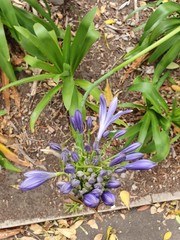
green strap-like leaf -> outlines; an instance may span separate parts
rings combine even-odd
[[[75,82],[76,86],[78,86],[82,88],[83,90],[87,91],[87,89],[93,84],[88,81],[83,79],[76,79]],[[96,86],[91,92],[91,94],[95,99],[98,103],[99,101],[101,92]]]
[[[56,93],[62,88],[62,84],[60,84],[56,86],[50,90],[45,95],[39,103],[38,103],[33,112],[31,115],[30,120],[30,128],[33,133],[34,131],[34,127],[37,120],[39,116],[44,109],[51,100]]]
[[[5,34],[2,22],[0,16],[0,66],[2,69],[6,74],[10,81],[12,82],[17,80],[15,75],[14,72],[13,68],[10,62],[10,59],[9,50]]]
[[[139,132],[138,141],[138,142],[142,143],[142,147],[147,136],[148,130],[150,125],[150,121],[149,112],[147,111],[145,115],[142,117],[141,122],[141,127]]]
[[[54,74],[40,74],[42,75],[38,75],[30,77],[24,78],[20,80],[13,82],[5,86],[0,89],[0,92],[10,87],[16,86],[20,86],[20,85],[36,81],[44,81],[48,79],[53,78],[57,76],[61,76],[60,75]]]
[[[151,103],[156,109],[157,112],[161,113],[162,111],[161,107],[162,108],[163,108],[166,113],[168,112],[168,107],[165,101],[156,89],[156,87],[151,83],[146,82],[142,82],[142,83],[133,84],[129,89],[129,91],[139,91],[146,95],[145,96]]]
[[[71,29],[69,25],[66,30],[65,35],[63,42],[63,51],[62,49],[63,53],[63,62],[69,64],[70,64],[70,53],[71,49],[70,51],[71,45]]]
[[[153,160],[158,162],[164,160],[167,156],[169,152],[170,148],[170,140],[168,134],[163,130],[160,131],[159,121],[158,120],[154,112],[153,111],[149,111],[149,115],[151,119],[151,124],[152,130],[153,140],[155,144],[156,152],[155,156],[152,158]]]
[[[0,155],[0,165],[7,170],[15,172],[21,172],[21,170],[16,167],[9,162],[6,158],[1,155],[1,152]]]

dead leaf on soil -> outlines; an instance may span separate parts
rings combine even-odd
[[[173,233],[169,231],[165,233],[163,239],[164,240],[169,240],[171,238],[172,234]]]
[[[9,113],[10,109],[10,93],[9,89],[6,89],[2,91],[3,98],[5,103],[5,107],[8,113]],[[3,71],[1,71],[1,75],[2,87],[3,87],[9,84],[9,80],[6,75]]]
[[[91,221],[90,219],[87,223],[90,227],[94,229],[98,229],[98,226],[95,220],[93,218]]]
[[[102,240],[103,236],[103,234],[97,234],[94,239],[95,240]]]
[[[157,210],[155,206],[153,206],[150,208],[150,212],[152,215],[157,213]]]
[[[14,236],[20,233],[22,230],[21,228],[13,228],[15,229],[0,230],[0,239],[6,239],[10,237]]]
[[[128,192],[124,190],[119,192],[121,193],[119,194],[120,198],[123,203],[128,209],[129,211],[130,207],[130,196],[129,192]]]
[[[65,228],[60,228],[62,229],[58,229],[57,232],[58,233],[59,233],[66,237],[71,239],[76,237],[76,230],[75,229]]]
[[[19,93],[15,87],[12,87],[11,89],[12,91],[10,97],[14,100],[15,104],[19,110],[20,108],[20,97]]]
[[[37,240],[37,238],[30,237],[24,236],[21,238],[18,239],[21,240]]]
[[[39,235],[43,234],[44,230],[39,224],[32,224],[29,229],[32,231],[33,231],[34,234]]]
[[[11,137],[8,137],[4,135],[0,134],[0,143],[7,145],[11,145],[15,143],[15,139]]]
[[[4,155],[7,159],[19,165],[29,167],[33,165],[25,160],[26,161],[24,161],[18,158],[18,156],[11,151],[4,145],[0,143],[0,150]]]
[[[180,92],[180,86],[176,85],[172,85],[171,87],[174,91],[179,92]]]
[[[82,224],[84,220],[79,220],[75,222],[70,228],[71,229],[75,229],[79,228]]]
[[[122,83],[123,82],[128,78],[130,74],[136,70],[143,62],[149,53],[147,53],[142,56],[138,58],[134,61],[132,63],[129,67],[124,73],[121,79]]]
[[[112,95],[111,87],[110,87],[108,79],[106,81],[106,85],[104,91],[104,96],[106,100],[106,101],[108,108],[113,98],[113,93]]]
[[[137,212],[141,212],[146,210],[150,208],[150,205],[146,205],[139,207],[137,210]]]
[[[115,235],[114,230],[110,225],[107,230],[106,236],[106,240],[118,240],[117,236]]]

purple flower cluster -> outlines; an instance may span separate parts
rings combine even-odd
[[[21,190],[25,191],[36,188],[52,177],[56,177],[65,174],[67,181],[58,180],[57,185],[61,193],[66,194],[71,192],[87,206],[95,209],[102,202],[106,205],[111,206],[115,204],[115,196],[110,190],[121,186],[121,182],[117,178],[117,173],[121,173],[127,170],[147,170],[153,168],[157,164],[149,160],[143,158],[143,154],[137,151],[141,144],[137,142],[132,144],[125,148],[115,155],[109,158],[106,157],[106,148],[100,149],[99,144],[102,137],[106,137],[109,135],[110,131],[108,127],[121,116],[131,112],[131,110],[121,111],[115,114],[118,100],[116,96],[112,101],[108,109],[107,110],[106,100],[102,94],[100,97],[99,124],[99,129],[95,141],[91,142],[90,132],[93,124],[91,117],[88,117],[86,122],[87,136],[85,143],[83,141],[82,135],[84,127],[82,115],[80,111],[76,110],[74,115],[69,118],[76,135],[76,141],[75,150],[71,151],[65,148],[63,150],[60,145],[56,143],[49,143],[51,149],[59,153],[62,162],[61,167],[63,167],[60,172],[55,173],[40,171],[32,171],[25,174],[27,178],[21,183],[20,188]],[[119,138],[127,132],[124,129],[117,132],[110,141],[115,138]]]

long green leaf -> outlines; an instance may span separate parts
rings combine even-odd
[[[70,51],[71,45],[71,29],[69,25],[66,29],[65,36],[63,42],[63,62],[69,64],[70,64],[70,55],[71,49]]]
[[[163,130],[160,131],[160,128],[158,120],[155,114],[153,111],[149,111],[150,116],[151,120],[152,132],[153,136],[153,140],[155,144],[156,152],[155,156],[151,159],[158,162],[164,160],[167,156],[169,152],[170,148],[170,140],[168,134]]]
[[[0,165],[7,170],[15,172],[20,172],[22,171],[10,163],[7,159],[0,154]]]
[[[145,94],[146,98],[153,104],[156,109],[156,111],[160,113],[162,112],[161,108],[163,108],[166,113],[168,112],[168,107],[165,101],[156,89],[154,85],[151,83],[146,82],[142,82],[142,83],[133,84],[129,89],[129,91],[139,91]]]
[[[86,91],[87,91],[87,89],[93,84],[88,81],[84,79],[76,79],[75,82],[76,85]],[[97,87],[95,88],[91,91],[91,95],[94,97],[97,102],[98,102],[100,97],[101,92]]]
[[[2,22],[0,16],[0,66],[2,69],[4,71],[11,82],[14,81],[16,81],[16,76],[15,76],[13,68],[10,62],[10,59],[9,50],[5,34]]]
[[[140,43],[148,36],[150,31],[153,31],[154,28],[161,23],[161,21],[169,15],[173,13],[173,12],[177,12],[180,11],[180,5],[174,2],[168,2],[160,5],[156,10],[149,18],[145,26],[143,35],[142,36],[140,40]]]
[[[163,57],[159,63],[158,64],[155,70],[153,77],[153,82],[156,83],[160,77],[161,74],[170,63],[176,58],[180,51],[180,45],[178,41],[178,44],[172,46],[168,51]]]
[[[141,127],[139,132],[138,141],[138,142],[142,143],[142,148],[144,143],[144,142],[147,136],[148,130],[150,125],[150,121],[149,112],[147,111],[145,115],[142,117],[141,122]]]
[[[60,89],[62,88],[62,84],[60,84],[56,86],[50,90],[45,95],[39,103],[38,103],[33,112],[31,115],[30,120],[30,128],[33,133],[34,131],[34,127],[37,120],[39,116],[48,103],[50,102],[52,98],[59,90]]]
[[[84,17],[79,26],[76,34],[73,41],[71,48],[71,59],[70,64],[72,68],[72,72],[74,72],[78,65],[80,61],[84,56],[82,55],[83,53],[81,52],[83,47],[86,43],[85,40],[89,29],[93,22],[94,17],[96,13],[96,8],[93,8],[92,10],[88,12],[86,16]]]
[[[30,77],[24,78],[20,80],[13,82],[5,86],[0,89],[0,92],[10,87],[16,86],[20,86],[20,85],[36,81],[44,81],[48,79],[53,78],[57,76],[57,74],[40,74],[42,75],[38,75]]]
[[[26,55],[24,59],[30,66],[34,68],[38,68],[50,73],[58,74],[59,73],[55,67],[53,66],[55,65],[50,65],[50,64],[41,60],[36,57],[33,57],[29,55]]]

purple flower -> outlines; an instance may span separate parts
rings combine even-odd
[[[139,160],[128,164],[124,166],[127,170],[147,170],[152,168],[156,166],[158,164],[150,160],[144,159],[141,160]]]
[[[121,151],[121,153],[125,153],[124,154],[132,152],[141,146],[142,144],[138,142],[137,142],[135,143],[134,143],[130,145]]]
[[[61,152],[60,156],[63,162],[67,162],[67,161],[69,157],[69,151],[66,149],[65,149]]]
[[[100,201],[98,197],[95,196],[97,195],[90,193],[84,195],[84,200],[83,201],[85,205],[92,208],[96,208],[99,204]]]
[[[123,135],[128,131],[124,129],[119,131],[113,136],[114,139],[117,138],[121,137]]]
[[[26,191],[31,190],[39,186],[45,182],[49,179],[57,176],[57,173],[52,172],[48,172],[44,171],[34,170],[35,171],[30,171],[25,173],[24,176],[27,177],[20,185],[19,187],[22,191]]]
[[[72,117],[70,117],[70,121],[75,131],[79,131],[79,133],[82,133],[83,131],[83,124],[82,113],[78,110],[76,110],[74,116]]]
[[[105,187],[112,189],[110,188],[116,188],[120,187],[121,184],[119,180],[110,180],[106,183]]]
[[[61,151],[61,147],[58,143],[50,142],[49,145],[51,149],[57,151]]]
[[[108,174],[108,171],[104,169],[101,169],[99,175],[100,176],[102,177]]]
[[[115,202],[115,197],[113,193],[112,195],[112,193],[108,191],[104,191],[102,195],[101,194],[102,201],[103,201],[105,205],[109,206],[113,206]]]
[[[98,198],[102,195],[103,191],[102,189],[97,188],[95,189],[94,189],[90,192],[93,194],[97,197],[98,197]]]
[[[126,171],[126,168],[125,167],[121,167],[116,169],[113,171],[116,173],[122,173]]]
[[[75,188],[79,186],[80,184],[80,180],[76,179],[73,179],[71,182],[72,187],[76,187]]]
[[[126,161],[130,161],[137,160],[141,159],[144,155],[143,153],[132,153],[128,155],[126,155]]]
[[[68,163],[68,165],[67,163],[65,169],[64,167],[64,172],[71,174],[73,174],[75,171],[75,169],[73,165]]]
[[[110,104],[108,111],[107,110],[107,106],[106,101],[103,95],[101,95],[100,98],[99,119],[99,129],[97,137],[97,141],[99,141],[101,138],[106,129],[107,129],[109,125],[116,121],[121,115],[126,114],[132,112],[132,110],[120,111],[114,115],[114,114],[116,110],[118,101],[117,97],[114,97],[111,103]]]
[[[71,156],[74,162],[78,162],[79,158],[79,156],[77,152],[71,152]]]
[[[58,185],[60,192],[64,194],[68,194],[72,189],[72,184],[69,182],[65,182],[63,183],[62,183]]]
[[[117,156],[110,162],[109,167],[111,167],[115,165],[119,164],[124,161],[125,161],[126,157],[126,155],[122,153],[121,153]]]
[[[106,138],[109,134],[110,132],[110,130],[106,130],[103,134],[102,137]]]
[[[87,152],[91,152],[91,146],[87,144],[84,146],[85,151]]]
[[[92,118],[89,116],[87,119],[87,128],[90,130],[92,127]]]

